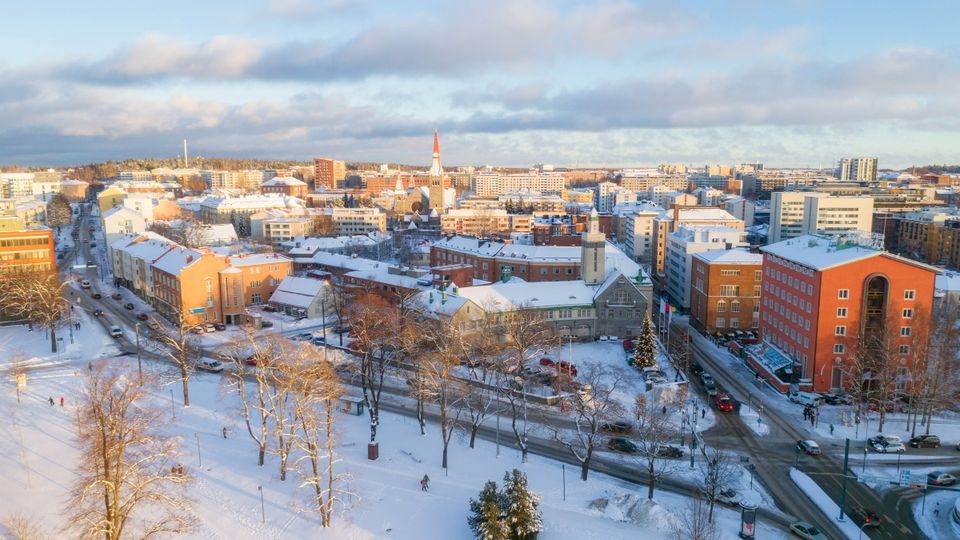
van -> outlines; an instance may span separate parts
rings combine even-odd
[[[223,369],[223,365],[217,360],[210,359],[206,358],[202,358],[197,362],[196,366],[198,369],[211,372],[221,372]]]
[[[111,337],[118,338],[122,336],[122,330],[119,326],[115,325],[112,325],[109,332],[111,336]]]
[[[790,394],[789,399],[794,402],[806,406],[820,406],[823,402],[823,397],[816,393],[806,392],[796,392]]]

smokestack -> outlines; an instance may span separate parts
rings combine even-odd
[[[188,155],[187,140],[185,139],[183,140],[184,152],[184,168],[189,168],[189,160]]]

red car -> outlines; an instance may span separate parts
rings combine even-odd
[[[725,393],[717,393],[715,400],[716,407],[721,411],[726,412],[733,412],[733,402],[729,396]]]
[[[633,349],[634,347],[634,340],[632,339],[627,339],[623,341],[623,347],[625,351],[629,351]]]
[[[577,368],[575,364],[570,363],[566,361],[560,361],[556,363],[556,368],[558,372],[573,376],[577,376]]]
[[[551,359],[546,357],[542,357],[539,362],[541,366],[555,367],[556,366],[556,362],[555,362]]]

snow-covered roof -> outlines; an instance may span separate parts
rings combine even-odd
[[[410,289],[415,289],[422,288],[419,282],[421,278],[416,278],[398,274],[393,274],[389,272],[389,266],[385,264],[381,264],[381,266],[348,272],[345,276],[357,279],[372,281],[379,283]]]
[[[259,254],[247,254],[231,256],[229,260],[231,266],[240,267],[269,264],[273,264],[290,262],[292,259],[276,253],[261,253]]]
[[[442,239],[433,245],[437,247],[472,253],[480,255],[493,256],[503,247],[502,243],[488,241],[484,241],[473,238],[461,236],[455,236]]]
[[[814,235],[805,235],[761,247],[762,252],[792,261],[815,270],[822,271],[838,266],[878,256],[883,256],[913,265],[929,269],[936,272],[940,270],[928,265],[873,248],[854,244],[838,242],[830,237]]]
[[[299,198],[277,194],[264,194],[262,195],[237,197],[219,196],[207,196],[200,202],[200,206],[209,208],[220,209],[249,210],[283,207],[292,207],[303,206],[304,202]]]
[[[583,280],[546,282],[516,282],[512,280],[505,283],[499,282],[484,286],[466,287],[458,289],[458,295],[467,298],[488,312],[511,311],[525,307],[542,309],[571,306],[591,306],[598,287],[586,285]]]
[[[946,293],[960,293],[960,273],[949,271],[936,275],[935,282],[935,288],[937,292]]]
[[[730,249],[728,250],[712,250],[694,254],[693,257],[700,259],[708,263],[731,264],[758,265],[762,264],[763,255],[759,253],[751,253],[749,249]]]
[[[428,315],[439,316],[452,317],[465,305],[472,302],[469,298],[462,296],[456,296],[451,292],[446,293],[436,290],[426,290],[416,295],[413,300],[416,309]]]
[[[137,218],[144,219],[140,213],[126,206],[117,206],[102,213],[101,219],[105,221],[114,218],[115,216],[119,219],[126,219]]]
[[[293,276],[287,276],[281,282],[274,293],[269,299],[269,303],[278,304],[304,309],[308,308],[322,291],[326,282],[323,280]]]
[[[225,223],[223,224],[214,224],[202,226],[200,236],[204,245],[225,244],[233,243],[238,241],[238,236],[232,223]]]
[[[180,246],[174,249],[169,250],[153,263],[154,268],[175,276],[179,275],[182,269],[195,263],[202,257],[202,252]]]
[[[710,207],[679,208],[679,217],[681,221],[741,221],[724,209]],[[668,211],[658,219],[672,221],[674,212]]]
[[[261,186],[271,187],[276,186],[307,186],[306,183],[298,179],[291,177],[274,177],[272,179],[262,183]]]

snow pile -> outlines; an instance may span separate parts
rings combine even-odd
[[[634,494],[624,493],[620,494],[610,493],[605,493],[603,497],[597,498],[590,502],[589,507],[604,516],[615,521],[628,522],[636,524],[666,532],[672,531],[677,522],[671,512],[655,501],[640,497]]]
[[[745,404],[741,404],[739,413],[743,421],[747,426],[759,436],[764,436],[769,434],[770,429],[769,424],[764,421],[756,410]]]
[[[790,468],[790,477],[794,482],[806,495],[825,515],[834,519],[840,514],[839,506],[807,475],[794,468]],[[837,527],[850,539],[856,539],[860,537],[860,531],[856,524],[849,519],[842,522],[836,522]]]

